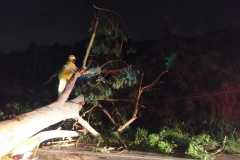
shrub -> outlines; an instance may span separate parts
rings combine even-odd
[[[210,154],[209,150],[216,148],[217,142],[212,139],[208,134],[199,134],[201,135],[194,136],[191,138],[188,149],[187,148],[186,154],[192,157],[193,158],[195,158],[203,160],[210,160],[215,158]]]

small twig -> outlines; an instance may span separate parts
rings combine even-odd
[[[82,114],[81,117],[84,117],[87,113],[91,113],[96,107],[100,108],[104,114],[108,117],[115,126],[117,126],[117,124],[113,118],[112,117],[110,113],[100,104],[96,105],[98,106],[94,106]],[[91,114],[90,114],[88,118],[88,122],[89,122]]]
[[[144,91],[150,90],[153,86],[157,84],[161,77],[168,72],[168,70],[164,70],[166,71],[161,72],[153,82],[148,85],[147,85],[143,87],[142,88],[143,92]]]
[[[97,107],[98,106],[94,106],[92,107],[88,110],[84,112],[84,113],[79,116],[84,117],[87,113],[92,112],[93,109]]]
[[[114,14],[120,17],[121,17],[118,13],[114,11],[109,9],[103,8],[96,6],[96,4],[94,4],[92,5],[94,9],[101,11],[109,12]]]
[[[116,127],[117,125],[117,124],[113,118],[112,117],[110,113],[100,104],[98,104],[98,106],[103,112],[110,120]]]
[[[92,116],[93,109],[91,110],[90,110],[88,118],[88,124],[90,122],[91,114]],[[95,107],[96,107],[95,105],[94,109]]]
[[[127,29],[126,25],[127,27],[126,23],[121,15],[116,12],[116,11],[104,8],[100,7],[93,3],[92,6],[92,7],[98,11],[101,11],[111,13],[119,18],[120,21],[124,29],[127,30]]]

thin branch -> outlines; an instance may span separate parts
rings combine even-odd
[[[137,119],[137,115],[139,111],[139,104],[141,96],[143,92],[150,89],[155,85],[157,84],[157,83],[164,74],[168,72],[168,70],[165,71],[160,74],[159,75],[152,83],[143,87],[142,88],[143,78],[143,73],[141,76],[141,80],[140,80],[138,92],[136,97],[135,102],[134,111],[132,117],[124,124],[117,129],[117,132],[120,133],[124,131],[127,127]]]
[[[92,35],[87,49],[84,59],[82,64],[82,68],[86,69],[87,60],[89,56],[90,52],[91,49],[96,35],[96,31],[99,23],[99,20],[97,16],[96,18],[95,25],[94,26]]]
[[[141,76],[141,80],[140,80],[138,92],[136,97],[135,102],[134,111],[132,116],[131,119],[130,119],[124,124],[117,129],[117,132],[120,133],[124,131],[127,127],[137,119],[137,115],[139,110],[139,104],[141,96],[143,92],[142,84],[143,82],[143,75],[144,77],[143,73]]]
[[[93,110],[96,106],[94,106],[92,110],[90,110],[87,122],[90,123],[90,120]]]
[[[110,113],[100,104],[96,105],[98,106],[94,106],[85,112],[79,117],[81,117],[85,116],[87,113],[92,113],[93,110],[97,107],[101,109],[104,114],[108,117],[115,126],[117,126],[117,124],[113,118],[112,117]],[[88,122],[89,122],[90,116],[92,114],[90,114],[88,118]]]
[[[92,5],[94,9],[101,11],[109,12],[114,14],[118,16],[119,17],[121,17],[118,13],[112,10],[104,8],[99,7],[95,4]]]
[[[92,110],[96,108],[98,106],[94,106],[92,107],[88,110],[84,112],[84,113],[79,116],[84,117],[87,113],[92,112]]]
[[[100,7],[93,3],[92,6],[92,7],[98,11],[101,11],[111,13],[119,18],[119,19],[122,24],[124,30],[125,28],[125,32],[127,30],[127,26],[126,23],[121,15],[116,12],[116,11],[104,8]]]
[[[117,131],[119,133],[123,132],[125,129],[137,119],[138,118],[133,116],[130,120],[129,120],[123,125],[118,128]]]
[[[142,90],[145,91],[149,90],[155,85],[156,85],[163,75],[167,73],[168,71],[169,70],[164,70],[166,71],[161,72],[154,81],[150,84],[143,87]]]
[[[116,127],[117,125],[117,124],[113,118],[112,117],[110,113],[100,104],[98,104],[98,106],[103,112],[110,120]]]

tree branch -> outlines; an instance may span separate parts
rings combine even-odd
[[[103,112],[110,120],[116,127],[117,125],[117,124],[113,118],[112,117],[110,113],[100,104],[98,104],[98,106]]]
[[[166,71],[161,72],[154,81],[150,84],[143,87],[142,88],[143,92],[144,91],[150,90],[153,86],[157,84],[161,77],[168,72],[168,70],[164,70]]]
[[[142,88],[143,79],[143,75],[142,73],[141,78],[140,80],[138,92],[136,97],[135,102],[134,111],[132,117],[124,124],[117,129],[117,132],[120,133],[124,131],[127,127],[137,119],[137,115],[139,111],[139,104],[141,96],[144,91],[150,90],[153,86],[157,84],[157,83],[164,74],[168,72],[168,70],[165,71],[159,74],[157,78],[151,83],[150,84],[143,87]]]
[[[143,75],[142,73],[139,85],[139,87],[137,95],[135,101],[134,111],[132,117],[124,124],[117,129],[117,132],[120,133],[124,131],[127,127],[137,119],[137,115],[139,110],[139,103],[141,96],[143,92],[142,86],[143,80]]]
[[[85,69],[86,69],[87,60],[89,56],[90,52],[91,49],[96,35],[96,31],[99,23],[99,21],[98,17],[96,17],[95,24],[94,26],[92,35],[87,49],[84,59],[82,64],[82,68]]]

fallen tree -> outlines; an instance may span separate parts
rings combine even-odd
[[[65,90],[61,96],[54,102],[48,105],[42,107],[31,112],[26,113],[18,116],[13,119],[0,122],[0,138],[1,142],[0,153],[0,158],[7,154],[11,154],[12,157],[13,151],[19,150],[16,148],[23,148],[21,144],[28,142],[27,147],[25,151],[31,150],[45,140],[56,137],[62,137],[56,133],[54,136],[47,136],[40,139],[29,142],[28,139],[34,135],[34,137],[38,137],[37,133],[49,126],[50,126],[59,122],[66,119],[73,118],[77,119],[80,124],[90,132],[94,136],[99,136],[99,133],[92,128],[88,123],[79,116],[79,111],[84,103],[84,96],[78,96],[78,97],[68,101],[67,100],[73,88],[77,78],[82,74],[78,71],[73,77],[69,84],[67,85]],[[72,136],[71,132],[70,134],[64,134],[67,136]],[[21,154],[15,152],[13,154]]]
[[[73,90],[76,80],[80,77],[86,74],[89,74],[86,67],[86,63],[95,37],[96,31],[98,24],[98,18],[96,20],[90,42],[86,52],[82,67],[73,75],[69,82],[66,86],[63,92],[58,98],[57,100],[48,105],[40,107],[33,111],[19,115],[13,119],[7,120],[0,122],[0,139],[1,143],[0,150],[0,159],[8,159],[15,156],[24,156],[25,153],[30,151],[30,152],[42,142],[49,139],[61,137],[69,137],[76,136],[78,133],[70,131],[62,132],[55,132],[53,133],[48,131],[40,132],[42,130],[52,125],[64,120],[72,118],[77,119],[78,122],[94,136],[96,137],[100,135],[97,131],[90,126],[89,123],[80,117],[79,116],[79,111],[81,110],[84,103],[84,97],[81,95],[75,98],[68,101],[69,96]]]

